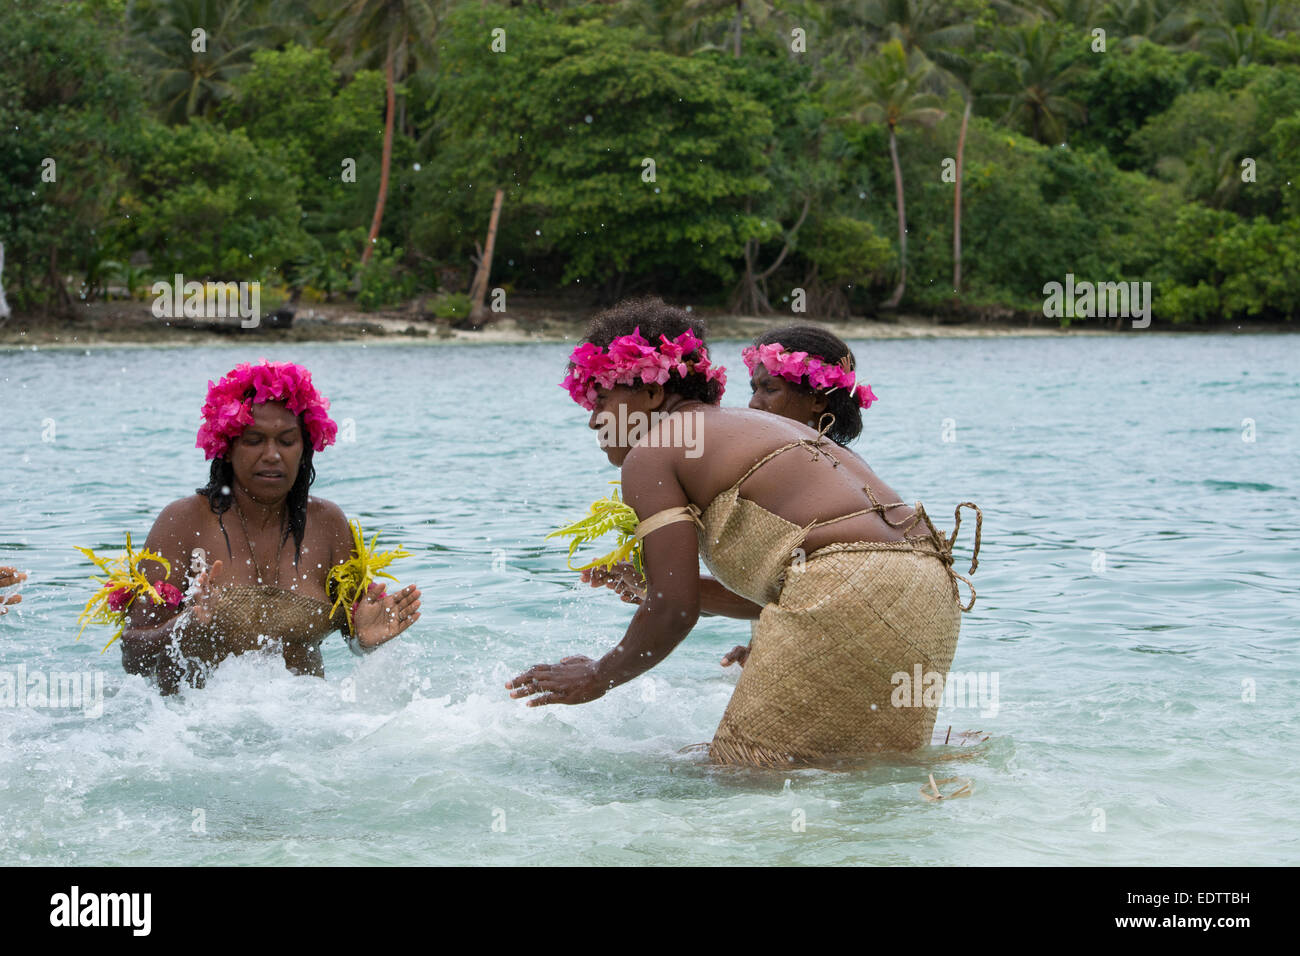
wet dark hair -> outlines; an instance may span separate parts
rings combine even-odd
[[[767,330],[754,340],[755,346],[779,343],[788,351],[803,351],[828,363],[835,364],[848,357],[850,370],[856,370],[856,360],[845,342],[827,330],[812,325],[790,325]],[[826,436],[840,445],[846,445],[856,439],[862,432],[861,409],[854,394],[847,389],[839,388],[826,396],[827,412],[834,416],[834,423]],[[787,382],[791,387],[804,394],[811,395],[815,392],[805,376],[799,383]]]
[[[633,333],[637,328],[648,342],[658,346],[661,334],[671,340],[690,329],[703,343],[707,335],[707,324],[701,319],[654,296],[626,299],[595,315],[590,322],[584,340],[606,349],[615,338]],[[662,386],[665,391],[717,405],[721,398],[722,388],[719,382],[706,380],[704,374],[693,372],[684,378],[674,372]],[[699,357],[699,349],[684,357],[690,359]]]
[[[316,475],[313,463],[314,450],[308,430],[303,419],[298,417],[303,446],[303,452],[296,479],[286,499],[288,511],[288,527],[285,538],[292,534],[295,544],[295,567],[300,559],[302,543],[305,532],[309,491]],[[233,494],[234,476],[233,466],[227,457],[223,456],[212,460],[208,485],[196,489],[196,493],[206,497],[212,512],[221,518],[234,504]],[[220,523],[230,552],[230,541],[223,522]],[[250,388],[245,394],[245,398],[253,397],[254,391]]]

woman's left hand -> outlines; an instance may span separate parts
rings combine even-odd
[[[550,704],[578,704],[595,700],[603,696],[608,688],[597,675],[598,662],[584,656],[570,656],[553,665],[536,665],[507,683],[506,688],[511,690],[511,698],[524,698],[535,694],[540,695],[528,701],[528,706],[537,706]]]
[[[415,585],[410,585],[393,595],[386,594],[383,585],[372,583],[368,588],[366,597],[354,606],[353,621],[358,641],[363,647],[372,648],[386,642],[404,631],[419,619],[420,593]]]

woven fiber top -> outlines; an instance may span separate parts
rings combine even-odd
[[[727,489],[719,494],[703,512],[693,504],[648,517],[638,528],[638,537],[675,520],[692,520],[697,526],[701,558],[717,579],[731,591],[763,606],[778,601],[789,565],[799,554],[798,549],[812,529],[868,513],[878,513],[886,523],[904,533],[902,541],[834,543],[818,550],[819,554],[833,549],[914,551],[932,556],[945,565],[952,580],[953,593],[959,597],[957,580],[970,581],[952,570],[952,548],[960,527],[960,508],[969,506],[976,511],[977,521],[971,572],[977,567],[982,518],[977,507],[966,501],[957,507],[952,541],[935,528],[920,502],[915,503],[913,516],[897,522],[890,519],[888,510],[904,506],[903,502],[880,503],[869,485],[862,486],[873,504],[870,508],[800,526],[739,495],[740,486],[763,464],[790,449],[802,446],[836,461],[832,454],[824,449],[825,440],[804,439],[786,444],[763,457]],[[971,601],[961,609],[970,611],[975,599],[973,586]],[[925,529],[915,535],[908,533],[921,523]]]
[[[219,586],[210,628],[219,633],[227,645],[237,653],[265,645],[267,639],[288,643],[307,644],[318,643],[333,631],[347,625],[341,608],[333,621],[330,615],[331,605],[317,599],[273,585],[238,585]]]

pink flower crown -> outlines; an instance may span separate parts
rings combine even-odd
[[[854,393],[860,407],[865,409],[878,400],[868,385],[856,385],[856,374],[847,367],[848,357],[843,358],[841,365],[828,363],[803,351],[787,352],[780,343],[772,343],[759,346],[748,346],[742,352],[742,358],[751,376],[760,362],[769,373],[799,384],[806,377],[811,388],[830,392],[840,387]]]
[[[242,363],[223,377],[219,383],[209,381],[207,397],[202,409],[203,423],[198,432],[196,446],[203,449],[208,460],[224,456],[232,443],[253,421],[251,410],[253,404],[284,401],[289,412],[302,416],[314,450],[318,452],[334,442],[338,427],[326,414],[330,404],[312,385],[310,371],[295,363],[271,363],[262,358],[260,365]]]
[[[661,334],[659,346],[651,345],[640,333],[638,325],[632,334],[613,339],[607,350],[593,343],[585,343],[571,352],[569,372],[560,386],[566,388],[573,399],[589,411],[594,409],[597,396],[596,387],[611,388],[617,385],[664,384],[674,370],[682,379],[693,373],[702,373],[707,381],[718,380],[720,398],[725,388],[725,367],[711,365],[706,345],[689,329],[671,340]],[[698,350],[698,359],[685,358]]]

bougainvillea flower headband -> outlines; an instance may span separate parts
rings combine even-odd
[[[683,378],[693,373],[702,373],[707,381],[718,380],[720,397],[724,390],[726,379],[724,366],[711,366],[706,345],[689,329],[671,340],[661,334],[659,346],[652,345],[641,335],[638,326],[633,333],[613,339],[607,349],[592,343],[585,343],[574,350],[570,357],[570,369],[560,386],[567,389],[572,398],[589,411],[594,409],[598,387],[611,388],[617,385],[664,384],[673,372]],[[698,353],[696,358],[686,357]]]
[[[208,460],[223,457],[233,441],[253,422],[252,405],[268,402],[284,402],[288,411],[302,417],[315,451],[319,452],[335,441],[337,427],[327,414],[329,403],[312,385],[310,371],[295,363],[271,363],[263,359],[259,365],[243,363],[225,375],[218,384],[209,381],[207,397],[202,412],[204,422],[199,429],[196,446],[203,449]]]
[[[878,400],[868,384],[856,385],[856,376],[849,366],[849,357],[845,356],[838,364],[828,363],[803,351],[787,352],[779,342],[757,346],[749,346],[742,351],[742,358],[751,376],[758,365],[762,364],[768,373],[795,383],[801,383],[805,377],[812,388],[819,390],[825,389],[827,394],[838,388],[844,388],[854,394],[861,408],[865,409]]]

